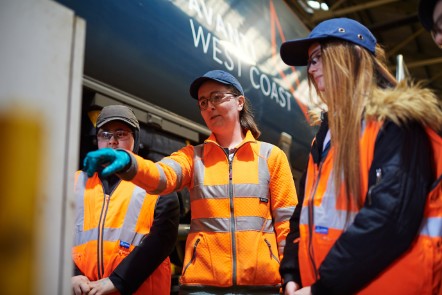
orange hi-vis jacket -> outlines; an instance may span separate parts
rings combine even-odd
[[[158,196],[147,195],[146,191],[127,181],[121,181],[111,195],[105,195],[102,184],[96,172],[90,179],[83,171],[77,171],[75,179],[75,189],[76,207],[74,246],[72,252],[74,262],[81,272],[92,281],[98,280],[109,276],[120,263],[134,248],[140,244],[144,236],[150,232],[154,219],[154,210]],[[141,285],[134,294],[170,294],[171,279],[170,261],[168,257],[161,264]]]
[[[440,136],[427,127],[427,133],[433,149],[433,157],[436,163],[435,168],[439,181],[433,184],[432,190],[427,197],[422,223],[417,236],[408,250],[404,253],[361,290],[356,294],[442,294],[441,284],[442,278],[442,190],[441,182],[442,168],[442,142]],[[303,286],[310,286],[320,277],[319,268],[329,252],[348,225],[346,221],[346,207],[342,199],[336,196],[332,178],[333,155],[334,151],[332,146],[325,159],[319,167],[314,164],[310,154],[305,194],[300,221],[299,265]],[[373,159],[375,144],[379,131],[383,127],[382,123],[373,121],[366,124],[360,142],[360,163],[362,186],[361,195],[364,203],[369,190],[368,185],[368,175]],[[349,213],[350,221],[354,219],[359,210],[355,209]],[[383,251],[383,249],[373,249],[373,251]],[[346,279],[352,281],[351,276]]]
[[[428,243],[427,247],[433,250],[434,263],[431,271],[433,274],[432,290],[434,290],[433,294],[442,295],[442,137],[433,130],[429,128],[426,128],[433,150],[433,156],[435,160],[435,165],[434,169],[436,173],[437,178],[432,186],[430,194],[428,195],[428,199],[424,214],[424,218],[420,232],[420,236],[432,241]]]
[[[243,141],[235,150],[230,161],[228,154],[217,142],[213,134],[202,144],[195,146],[187,146],[156,163],[144,159],[131,153],[133,166],[126,173],[135,184],[154,194],[162,194],[188,187],[190,191],[191,205],[191,219],[190,232],[187,238],[183,270],[180,282],[184,287],[220,287],[251,286],[264,289],[270,287],[273,291],[281,286],[279,266],[289,229],[289,220],[297,203],[297,198],[292,173],[286,156],[281,149],[268,143],[257,141],[249,131]],[[136,169],[136,175],[131,171]]]

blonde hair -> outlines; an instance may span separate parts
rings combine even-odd
[[[396,82],[395,78],[389,73],[385,61],[385,52],[380,46],[376,46],[376,57],[362,47],[349,42],[338,40],[321,43],[322,67],[325,88],[323,92],[319,91],[313,80],[309,75],[309,83],[314,85],[320,98],[328,107],[328,119],[335,156],[334,161],[334,182],[337,196],[343,192],[346,198],[346,204],[348,211],[354,204],[358,208],[362,208],[360,169],[360,155],[359,144],[362,120],[364,116],[364,110],[368,99],[372,94],[375,88],[384,88],[394,86]]]

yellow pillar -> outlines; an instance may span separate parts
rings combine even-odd
[[[26,114],[14,112],[0,112],[0,134],[1,138],[0,151],[0,259],[1,263],[0,272],[0,278],[1,294],[36,294],[33,280],[36,263],[37,227],[36,214],[39,191],[42,147],[42,130],[39,120],[35,114]]]

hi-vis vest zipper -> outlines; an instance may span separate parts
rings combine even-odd
[[[78,171],[76,175],[75,192],[76,207],[74,245],[72,252],[73,259],[78,268],[92,281],[98,280],[109,276],[118,265],[135,247],[139,245],[145,235],[148,234],[153,223],[155,206],[158,196],[147,195],[144,190],[127,181],[121,181],[110,195],[105,195],[97,173],[89,179],[83,171]],[[134,294],[169,294],[171,281],[170,259],[168,257],[138,289]]]

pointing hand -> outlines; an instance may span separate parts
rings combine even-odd
[[[89,152],[86,156],[83,163],[83,171],[85,171],[89,177],[92,177],[95,172],[102,166],[107,166],[101,171],[101,176],[106,177],[111,174],[113,174],[123,170],[126,166],[130,164],[130,157],[128,153],[124,151],[120,150],[115,150],[111,148],[104,148],[95,151]]]

